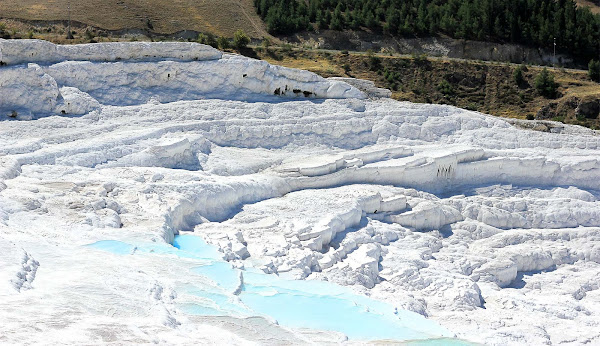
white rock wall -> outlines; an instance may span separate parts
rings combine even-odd
[[[11,65],[29,63],[48,64],[63,61],[110,61],[133,60],[155,60],[172,59],[188,61],[195,60],[216,60],[221,58],[221,52],[209,46],[195,43],[181,42],[132,42],[128,43],[120,42],[70,45],[57,45],[43,40],[10,40],[0,39],[0,59],[4,64]]]
[[[344,82],[325,79],[311,72],[271,65],[266,62],[233,55],[222,56],[221,52],[211,47],[193,43],[167,42],[161,43],[110,43],[63,46],[37,40],[0,40],[0,60],[4,66],[0,66],[0,111],[6,115],[23,112],[27,117],[60,114],[80,115],[99,108],[99,104],[120,106],[142,104],[148,102],[169,102],[210,98],[222,98],[244,100],[253,100],[278,97],[317,98],[365,98],[364,93]],[[18,64],[31,63],[27,67]],[[62,96],[59,88],[66,93]]]
[[[56,81],[49,75],[45,73],[41,67],[36,64],[29,64],[26,66],[21,66],[9,68],[5,67],[0,67],[0,117],[17,115],[19,118],[28,117],[33,113],[47,114],[53,111],[58,101],[59,91]]]

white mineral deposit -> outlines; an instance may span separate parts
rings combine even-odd
[[[539,132],[516,127],[499,118],[448,106],[396,102],[367,82],[323,78],[307,71],[284,68],[192,43],[111,43],[62,46],[35,40],[0,40],[0,219],[0,344],[319,344],[415,341],[435,345],[482,343],[491,345],[600,344],[600,136],[592,130],[566,124],[554,132]]]

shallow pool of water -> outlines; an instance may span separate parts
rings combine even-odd
[[[469,343],[450,338],[453,334],[432,321],[418,314],[404,310],[398,310],[388,304],[354,293],[351,289],[326,282],[309,280],[287,280],[272,274],[266,274],[254,269],[243,270],[232,267],[213,246],[206,244],[200,237],[188,234],[176,236],[173,245],[152,243],[133,245],[113,240],[100,241],[88,246],[120,255],[143,254],[172,255],[197,261],[197,265],[190,270],[187,284],[175,288],[193,298],[180,303],[179,308],[188,314],[203,315],[224,315],[244,317],[251,316],[262,316],[277,320],[279,324],[290,327],[305,328],[338,331],[355,340],[369,340],[382,339],[403,340],[416,345],[469,345]]]

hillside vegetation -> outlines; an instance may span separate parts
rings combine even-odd
[[[348,29],[358,30],[363,29],[381,31],[394,36],[413,36],[446,35],[454,38],[487,41],[519,43],[541,47],[551,47],[555,37],[558,50],[588,59],[597,55],[600,42],[600,15],[593,14],[587,7],[579,6],[572,0],[505,0],[501,1],[481,0],[383,0],[379,1],[367,0],[316,0],[300,1],[278,0],[254,0],[257,12],[264,20],[270,33],[277,34],[288,34],[304,30],[325,29],[341,30]]]
[[[339,76],[360,78],[374,81],[377,86],[392,89],[394,99],[422,103],[448,104],[503,117],[525,119],[551,120],[580,125],[600,130],[600,121],[596,107],[600,107],[600,84],[590,80],[586,71],[558,69],[550,69],[549,74],[553,77],[557,87],[556,94],[549,98],[536,88],[536,79],[544,70],[538,67],[501,63],[486,63],[482,62],[427,58],[422,56],[408,57],[389,56],[369,54],[333,54],[327,52],[259,49],[261,58],[283,66],[306,69],[327,77]],[[521,70],[521,80],[515,77],[515,70]],[[592,107],[592,112],[584,115],[585,107]]]

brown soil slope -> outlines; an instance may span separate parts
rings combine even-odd
[[[253,37],[262,37],[266,35],[265,26],[255,12],[252,0],[113,0],[90,1],[86,0],[71,0],[71,20],[104,29],[112,30],[131,29],[141,29],[163,34],[169,34],[184,30],[193,30],[203,32],[210,32],[218,35],[231,37],[236,29],[242,29]],[[30,21],[63,21],[68,19],[67,0],[0,0],[0,18],[20,19]]]
[[[596,0],[576,0],[576,3],[580,6],[589,7],[592,12],[595,13],[600,13],[600,1]]]

